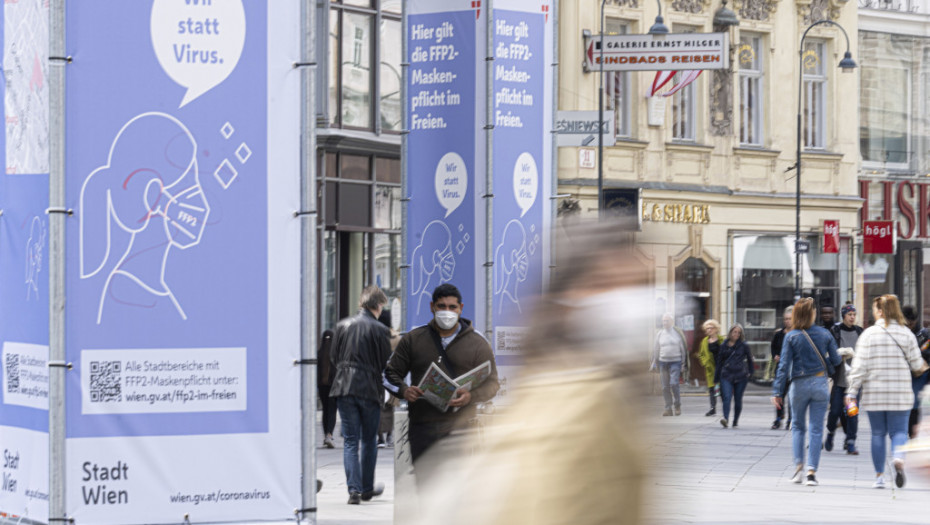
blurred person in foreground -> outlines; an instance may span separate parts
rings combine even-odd
[[[910,329],[915,336],[924,361],[930,365],[930,330],[921,326],[920,317],[915,307],[907,305],[902,308],[902,311]],[[920,407],[921,401],[921,392],[930,378],[930,369],[921,375],[912,379],[912,385],[915,397],[915,401],[914,406],[909,415],[908,430],[909,436],[912,439],[917,436],[921,411]]]
[[[779,363],[785,335],[791,330],[791,317],[793,306],[789,306],[784,309],[783,318],[783,327],[775,331],[772,339],[770,352],[777,372],[778,363]],[[782,420],[785,414],[785,407],[782,405],[775,408],[776,414],[776,418],[770,428],[776,430],[780,428]],[[790,431],[791,425],[791,415],[789,410],[785,429]],[[786,382],[785,389],[790,388],[790,378]],[[782,391],[780,397],[786,400],[785,391]]]
[[[922,370],[925,366],[914,336],[908,328],[897,297],[890,293],[874,299],[872,309],[875,324],[864,331],[857,341],[856,357],[848,374],[848,384],[845,401],[848,405],[854,400],[861,386],[861,408],[867,412],[871,429],[871,454],[876,475],[873,487],[879,489],[885,488],[884,472],[887,448],[886,436],[890,437],[892,445],[891,450],[895,485],[900,488],[905,484],[903,447],[908,439],[907,427],[909,414],[914,404],[914,395],[911,382],[912,372]]]
[[[358,314],[339,321],[335,330],[330,358],[336,370],[330,393],[336,400],[341,421],[344,444],[343,460],[349,494],[348,504],[359,504],[381,494],[385,488],[383,483],[375,484],[374,480],[377,457],[377,433],[380,421],[383,370],[391,354],[388,329],[377,320],[388,299],[378,286],[371,285],[364,288],[360,296]]]
[[[417,485],[425,486],[446,458],[437,456],[427,461],[422,460],[423,454],[456,431],[464,431],[476,414],[475,404],[493,399],[499,388],[497,368],[492,350],[486,339],[475,330],[471,321],[461,316],[464,308],[460,291],[451,283],[444,283],[434,289],[430,306],[434,318],[426,325],[413,329],[402,337],[385,370],[385,379],[391,391],[408,402],[409,429],[408,437]],[[449,409],[443,412],[422,397],[424,393],[418,386],[432,364],[436,363],[450,378],[457,378],[485,362],[490,360],[491,374],[485,381],[471,390],[459,388],[449,403]],[[443,448],[452,456],[451,446]],[[409,373],[411,384],[404,382]]]
[[[790,375],[791,385],[788,393],[793,422],[792,435],[792,449],[795,468],[791,481],[798,484],[803,482],[809,486],[819,485],[816,477],[822,446],[824,422],[829,400],[828,378],[841,361],[834,338],[826,329],[815,324],[816,311],[811,298],[802,298],[794,306],[792,313],[792,330],[786,335],[773,389],[772,403],[777,407],[782,406],[786,382]],[[809,427],[810,433],[808,452],[806,482],[803,469],[805,434]]]
[[[650,370],[659,370],[665,403],[665,408],[663,416],[672,416],[674,407],[674,416],[681,416],[680,385],[680,380],[687,375],[687,367],[689,362],[687,345],[684,336],[674,324],[674,317],[669,313],[665,313],[662,317],[662,328],[656,333],[655,340],[653,358]]]
[[[714,416],[716,413],[716,389],[715,385],[718,384],[716,363],[719,349],[725,338],[720,334],[721,330],[720,323],[713,319],[709,319],[703,323],[702,328],[706,336],[701,342],[699,348],[698,357],[704,369],[708,388],[708,392],[710,403],[710,409],[704,416]]]
[[[855,324],[857,315],[856,309],[851,303],[847,303],[841,309],[842,321],[834,325],[830,330],[838,346],[838,353],[844,361],[836,367],[836,372],[833,377],[833,383],[827,419],[827,436],[824,443],[824,449],[829,452],[833,450],[835,432],[839,422],[845,434],[845,439],[843,448],[849,455],[859,455],[855,444],[858,426],[858,413],[851,415],[847,414],[844,398],[848,385],[847,376],[847,368],[855,355],[855,348],[859,337],[863,331],[862,327]]]
[[[655,290],[647,284],[646,267],[633,256],[627,234],[615,222],[582,224],[568,231],[569,238],[559,250],[566,255],[550,285],[550,294],[536,302],[524,346],[525,364],[512,389],[512,403],[497,414],[473,444],[477,452],[443,471],[444,477],[421,502],[421,524],[466,525],[535,525],[576,524],[630,525],[644,522],[644,493],[652,483],[646,478],[650,468],[648,432],[643,428],[643,396],[648,390],[648,376],[644,372],[649,353],[651,313],[645,306],[655,301]]]
[[[753,372],[754,365],[750,349],[744,338],[743,327],[737,323],[730,328],[726,342],[722,344],[718,356],[719,372],[723,410],[723,417],[719,423],[727,429],[730,410],[731,399],[733,401],[734,413],[732,423],[732,428],[737,428],[742,409],[743,395]]]

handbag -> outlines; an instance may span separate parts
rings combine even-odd
[[[835,377],[836,373],[835,367],[829,366],[812,340],[806,331],[807,330],[801,330],[807,340],[814,350],[815,353],[821,361],[824,368],[825,373],[832,379],[836,381]]]
[[[914,370],[910,368],[910,364],[905,350],[891,334],[883,326],[882,328],[895,343],[901,351],[909,370],[911,371],[913,378],[917,378],[923,375],[930,367],[921,357],[921,365],[918,370]]]

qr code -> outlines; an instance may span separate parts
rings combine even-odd
[[[6,355],[5,363],[5,367],[7,382],[7,393],[18,393],[20,389],[19,354],[10,353]]]
[[[121,402],[121,365],[120,361],[91,361],[90,365],[90,396],[91,402]]]

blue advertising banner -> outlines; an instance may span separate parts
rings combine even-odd
[[[48,219],[49,189],[48,166],[49,124],[47,70],[49,9],[43,0],[25,0],[3,5],[0,40],[3,44],[4,82],[0,85],[3,101],[4,132],[0,134],[0,151],[5,169],[0,178],[0,342],[0,376],[3,382],[0,397],[0,515],[44,522],[48,520],[48,413],[49,401],[48,348],[49,336]]]
[[[274,302],[293,323],[272,334],[272,285],[284,275],[293,289],[299,288],[298,249],[272,252],[285,228],[294,246],[299,246],[298,226],[292,218],[297,203],[275,202],[275,185],[296,191],[298,169],[289,166],[272,180],[269,75],[276,67],[292,69],[299,40],[296,8],[263,1],[99,0],[66,10],[66,46],[74,61],[66,69],[66,200],[74,214],[66,228],[66,358],[75,368],[66,375],[68,514],[95,523],[177,522],[188,513],[191,521],[278,518],[292,514],[299,484],[281,449],[300,441],[291,425],[275,425],[271,407],[275,391],[295,399],[275,399],[275,410],[294,409],[299,372],[272,373],[273,339],[284,333],[287,355],[297,352],[299,296]],[[299,159],[298,126],[275,130],[286,135],[280,155]],[[296,72],[287,87],[274,94],[297,114]],[[271,54],[272,41],[291,38],[283,53]],[[231,450],[256,461],[229,461]],[[278,16],[275,36],[268,35],[272,16]],[[286,215],[292,220],[282,226],[272,222]],[[268,269],[276,261],[275,276]]]
[[[499,365],[517,364],[514,360],[519,355],[530,306],[543,290],[548,238],[546,219],[550,209],[548,195],[551,182],[546,142],[551,140],[551,105],[547,103],[551,82],[547,74],[548,50],[546,32],[551,30],[546,3],[512,0],[496,1],[492,19],[494,60],[492,105],[494,118],[493,148],[494,200],[493,225],[493,305],[494,345]]]
[[[433,318],[429,306],[433,290],[440,284],[452,283],[461,291],[465,308],[464,317],[473,318],[482,311],[479,302],[483,294],[476,291],[476,277],[483,269],[478,261],[480,251],[476,215],[477,195],[483,186],[484,160],[478,161],[479,122],[482,106],[476,93],[481,92],[484,43],[481,36],[486,19],[478,7],[462,11],[463,2],[418,0],[407,4],[407,59],[410,64],[407,77],[407,182],[409,201],[406,228],[408,233],[407,254],[409,269],[406,329],[426,324]]]

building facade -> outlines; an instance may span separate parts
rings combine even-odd
[[[837,1],[741,0],[730,6],[739,20],[739,26],[714,26],[721,4],[715,1],[690,0],[660,1],[666,26],[674,33],[727,31],[730,37],[730,70],[704,71],[690,84],[665,97],[686,76],[680,73],[654,96],[649,97],[657,73],[651,72],[584,73],[582,31],[599,34],[599,1],[561,2],[559,110],[597,110],[599,82],[604,81],[606,108],[614,110],[615,145],[604,149],[603,164],[605,198],[618,193],[624,206],[634,201],[642,227],[634,233],[640,260],[654,272],[656,323],[665,311],[672,312],[696,351],[704,319],[715,318],[725,326],[742,323],[757,360],[757,376],[768,374],[770,335],[781,324],[781,310],[793,302],[796,276],[804,294],[814,296],[819,305],[837,307],[855,298],[858,214],[860,201],[857,184],[858,151],[854,131],[858,115],[848,105],[858,91],[858,75],[843,74],[837,66],[848,46],[842,30],[829,23],[812,28],[804,41],[803,63],[799,65],[799,45],[806,28],[821,20],[831,20],[850,33],[849,51],[857,57],[856,6]],[[598,207],[598,171],[579,161],[595,154],[583,147],[559,147],[558,171],[561,214],[595,215]],[[605,33],[646,33],[657,15],[657,4],[639,0],[607,0],[605,8]],[[803,102],[800,134],[802,155],[800,235],[810,241],[810,251],[800,257],[800,270],[796,271],[794,247],[796,215],[796,161],[799,91]],[[839,220],[839,253],[822,252],[823,220]]]
[[[391,299],[400,296],[401,166],[401,132],[403,125],[401,97],[402,77],[402,0],[324,0],[318,3],[316,41],[319,60],[317,71],[317,187],[320,233],[320,329],[332,328],[339,319],[355,312],[361,290],[367,284],[379,284]]]
[[[864,201],[860,220],[893,220],[897,241],[893,254],[868,254],[859,252],[861,289],[866,302],[883,293],[896,293],[904,305],[912,305],[926,313],[930,305],[928,277],[924,264],[930,261],[925,255],[930,247],[930,182],[926,178],[930,173],[930,57],[930,35],[927,31],[930,2],[860,0],[858,14],[859,32],[858,37],[861,56],[860,121],[860,147],[859,192]]]

